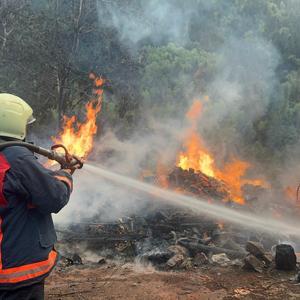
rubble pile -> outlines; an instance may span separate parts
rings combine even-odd
[[[295,270],[297,265],[296,256],[292,247],[288,245],[277,245],[284,237],[274,236],[263,234],[227,224],[209,219],[185,210],[172,207],[161,208],[147,211],[142,215],[125,217],[115,222],[109,223],[101,222],[101,217],[93,219],[93,222],[79,223],[73,224],[66,228],[60,228],[60,245],[67,245],[67,249],[80,249],[83,244],[85,249],[94,253],[101,257],[98,262],[102,264],[108,259],[122,259],[126,261],[132,261],[137,260],[144,263],[151,263],[159,269],[167,270],[174,269],[187,269],[214,266],[223,267],[238,266],[244,269],[262,273],[271,268],[285,270]],[[186,171],[176,167],[170,174],[168,179],[171,187],[190,193],[196,196],[223,202],[229,198],[230,194],[224,183],[201,173],[195,172],[191,169]],[[78,253],[65,254],[65,265],[76,264],[83,264]],[[277,244],[276,253],[271,254],[273,245]]]
[[[72,224],[66,228],[58,228],[59,236],[59,240],[70,248],[81,243],[86,244],[89,250],[100,253],[105,252],[108,257],[118,257],[131,259],[137,257],[143,260],[148,260],[154,263],[165,263],[167,259],[172,256],[172,250],[167,249],[170,247],[188,242],[201,241],[201,243],[206,244],[212,240],[217,239],[220,233],[218,226],[215,222],[192,214],[189,212],[177,211],[172,208],[161,211],[154,211],[144,216],[139,216],[125,217],[113,223],[104,223],[100,222]]]
[[[125,261],[133,261],[137,260],[143,263],[150,263],[161,270],[180,269],[188,269],[213,266],[225,267],[236,266],[244,269],[262,273],[271,268],[291,270],[296,270],[296,258],[293,248],[288,245],[280,245],[276,247],[276,255],[271,253],[272,246],[278,244],[278,237],[263,236],[253,232],[249,233],[244,230],[218,224],[212,221],[190,213],[170,209],[153,213],[144,217],[138,216],[126,217],[114,223],[84,223],[74,224],[60,231],[60,245],[68,245],[68,249],[80,249],[83,244],[85,249],[98,255],[102,265],[108,259],[121,259]],[[78,253],[67,254],[64,262],[66,265],[83,264]]]

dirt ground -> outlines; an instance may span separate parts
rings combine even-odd
[[[46,299],[50,300],[59,299],[116,299],[157,300],[161,299],[168,300],[213,300],[222,299],[226,300],[235,299],[292,299],[300,299],[300,285],[294,283],[289,279],[296,273],[273,271],[263,274],[245,271],[238,268],[228,267],[223,268],[210,266],[205,268],[200,268],[189,271],[167,272],[156,271],[151,267],[144,267],[134,264],[127,264],[109,263],[101,266],[96,265],[92,266],[73,266],[66,268],[57,268],[48,279],[46,285]]]

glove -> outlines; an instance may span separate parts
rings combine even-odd
[[[66,164],[66,167],[62,169],[72,175],[74,174],[75,170],[80,169],[83,167],[83,163],[84,163],[83,159],[80,158],[74,155],[73,154],[71,161],[70,159],[70,163]]]

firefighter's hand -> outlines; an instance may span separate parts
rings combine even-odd
[[[80,168],[77,167],[75,165],[74,167],[65,169],[61,169],[64,171],[70,174],[71,175],[73,175],[76,170]]]
[[[72,175],[75,171],[75,170],[80,169],[83,167],[83,160],[77,157],[78,156],[73,156],[73,161],[65,168],[63,169],[67,172]]]
[[[70,174],[71,176],[75,171],[76,170],[69,169],[61,169],[64,171]]]

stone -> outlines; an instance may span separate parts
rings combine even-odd
[[[253,255],[252,254],[248,254],[244,259],[244,264],[243,268],[249,270],[253,270],[257,272],[262,273],[265,266],[265,263]]]
[[[230,264],[231,266],[242,267],[243,265],[243,261],[240,259],[236,259],[232,260]]]
[[[180,268],[187,270],[191,270],[193,267],[193,262],[191,258],[187,258],[187,260],[186,258],[180,266]]]
[[[170,259],[166,262],[166,266],[170,268],[176,268],[181,267],[179,268],[184,268],[183,264],[187,258],[188,256],[188,250],[184,247],[180,245],[173,245],[167,248],[168,252],[172,253],[173,255],[173,256],[169,258]]]
[[[104,257],[100,257],[98,261],[98,264],[101,265],[105,264],[106,263],[106,259]]]
[[[245,248],[251,254],[258,258],[262,258],[265,254],[265,250],[262,244],[258,242],[248,241]]]
[[[169,268],[173,268],[178,267],[183,263],[185,259],[184,255],[180,254],[177,254],[175,255],[168,260],[166,264]]]
[[[197,253],[195,257],[193,258],[193,262],[195,266],[200,266],[205,265],[209,263],[209,260],[205,253],[201,252],[202,253]]]
[[[296,283],[300,283],[300,272],[299,272],[294,276],[289,279],[289,280]]]
[[[57,265],[60,267],[64,267],[62,268],[68,267],[72,265],[73,265],[73,261],[71,259],[64,256],[61,256],[60,260],[59,260]]]
[[[72,257],[73,264],[76,265],[82,265],[83,263],[81,258],[78,254],[74,254]]]
[[[283,270],[290,271],[295,269],[296,267],[297,262],[297,258],[294,250],[292,246],[287,244],[281,244],[276,246],[275,263],[277,269],[279,270]]]
[[[175,255],[179,254],[184,256],[188,256],[188,250],[184,247],[180,245],[173,245],[169,247],[168,246],[168,251],[169,251]]]
[[[174,254],[166,249],[161,249],[158,247],[155,248],[151,249],[151,250],[144,253],[141,257],[142,260],[148,261],[155,264],[165,264],[173,255]]]
[[[230,239],[225,240],[223,243],[222,242],[220,246],[223,248],[236,251],[243,253],[243,251],[246,255],[246,253],[243,247],[238,244],[232,240]]]
[[[215,264],[217,264],[221,266],[225,266],[224,267],[229,265],[231,261],[225,253],[220,253],[222,254],[216,254],[211,256],[211,262]]]
[[[271,253],[265,253],[262,257],[261,259],[264,261],[267,266],[270,266],[271,265],[273,261],[273,257]]]

